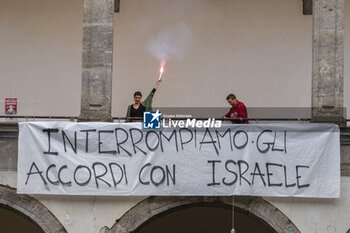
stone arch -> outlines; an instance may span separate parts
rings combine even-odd
[[[197,205],[228,206],[232,206],[232,197],[149,197],[139,203],[127,212],[119,219],[116,222],[110,229],[104,231],[110,233],[129,233],[133,232],[149,221],[167,212],[181,208],[184,208]],[[235,209],[242,212],[257,218],[265,223],[273,230],[278,233],[300,233],[297,227],[279,210],[270,203],[259,197],[235,197]]]
[[[0,206],[4,206],[10,209],[12,209],[26,216],[35,223],[46,233],[68,233],[65,229],[53,214],[42,204],[39,201],[28,195],[20,195],[16,193],[16,189],[1,185],[0,186]]]

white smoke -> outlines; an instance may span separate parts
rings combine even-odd
[[[187,52],[188,52],[194,41],[193,37],[192,32],[188,26],[184,23],[179,23],[174,26],[166,28],[159,32],[158,35],[151,39],[148,45],[148,50],[152,56],[161,61],[162,65],[163,64],[172,59],[179,59],[177,60],[183,59]]]

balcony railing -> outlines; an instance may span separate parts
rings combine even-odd
[[[24,121],[68,121],[77,122],[79,117],[73,116],[20,116],[16,116],[0,115],[0,140],[17,139],[18,135],[18,129],[17,122]],[[311,118],[241,118],[237,119],[223,118],[214,118],[217,120],[228,121],[226,122],[235,121],[238,123],[248,120],[251,123],[262,123],[285,122],[311,122]],[[341,132],[341,145],[350,145],[350,127],[340,126]],[[113,122],[138,121],[142,121],[142,117],[113,117]],[[167,118],[166,116],[165,121],[170,119],[175,120],[186,120],[190,118],[181,117]],[[194,118],[200,120],[206,120],[209,118]],[[346,122],[350,122],[350,119],[346,119]]]
[[[20,119],[25,121],[46,120],[69,120],[73,121],[78,120],[78,116],[40,116],[22,115],[24,116],[16,115],[0,115],[0,120],[4,120],[8,119],[11,120],[16,119]],[[229,118],[201,117],[200,118],[196,117],[197,120],[205,120],[209,118],[214,118],[217,120],[222,120],[227,121],[236,120],[245,121],[243,120],[254,121],[302,121],[307,122],[311,121],[311,118],[239,118],[233,119]],[[114,121],[129,120],[142,120],[142,117],[112,117]],[[163,119],[182,120],[189,119],[186,117],[166,117]],[[346,122],[350,122],[350,119],[346,119]]]

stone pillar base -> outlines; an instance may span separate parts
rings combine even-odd
[[[81,114],[78,118],[77,121],[80,122],[113,122],[113,120],[112,116],[105,116],[107,115],[99,116],[89,115],[85,114]]]
[[[344,117],[330,116],[317,116],[313,117],[312,116],[311,122],[314,123],[331,123],[336,124],[340,126],[346,126],[346,119]]]

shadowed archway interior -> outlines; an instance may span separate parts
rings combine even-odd
[[[32,233],[44,233],[44,231],[35,223],[32,220],[25,216],[21,214],[17,211],[13,209],[0,205],[0,220],[1,232],[8,233],[17,233],[21,232]]]
[[[40,229],[33,232],[38,233],[44,232],[47,233],[68,233],[63,226],[53,214],[40,202],[34,198],[28,195],[17,194],[16,189],[6,186],[0,185],[0,221],[1,227],[5,225],[9,226],[13,219],[16,223],[12,226],[15,228],[22,224],[21,223],[27,224],[29,222],[21,221],[26,219]],[[28,224],[24,231],[19,230],[15,231],[5,231],[2,227],[0,232],[8,233],[13,232],[26,232],[30,233],[32,231],[29,231],[33,225]],[[2,215],[8,215],[12,219],[5,220],[6,218]]]
[[[153,218],[148,221],[137,229],[135,232],[140,233],[179,233],[177,232],[186,233],[229,233],[231,230],[231,221],[232,216],[231,209],[227,206],[190,206],[169,211]],[[276,233],[270,227],[256,218],[240,211],[235,210],[235,230],[239,233],[252,233],[256,232],[263,233]]]
[[[142,231],[153,226],[146,226],[153,221],[156,221],[164,216],[169,218],[173,217],[170,213],[175,213],[180,210],[184,210],[188,208],[197,207],[206,207],[210,209],[191,209],[198,213],[204,215],[204,217],[211,216],[211,218],[196,218],[195,213],[181,212],[175,217],[182,217],[191,223],[198,222],[192,225],[204,225],[216,221],[218,222],[216,225],[224,225],[224,231],[231,228],[231,219],[232,197],[213,197],[193,196],[189,197],[183,196],[169,196],[159,197],[153,196],[145,199],[137,204],[123,215],[111,228],[105,228],[104,233],[131,233],[136,232],[147,233]],[[235,218],[235,225],[238,231],[242,226],[247,229],[252,226],[262,226],[260,233],[267,230],[268,233],[300,233],[300,231],[289,218],[278,209],[267,201],[260,197],[236,196],[234,200],[234,206],[236,215]],[[222,219],[229,219],[227,225],[219,222],[219,219],[215,217],[222,213]],[[172,228],[177,227],[181,224],[179,219],[171,219],[175,224]],[[181,232],[188,232],[195,233],[194,229],[188,230],[181,229]],[[164,229],[160,229],[162,233],[168,233],[170,228]],[[225,211],[220,213],[211,208],[227,209],[218,211]],[[241,216],[241,224],[236,223]],[[254,228],[253,231],[247,231],[250,233],[256,232]],[[215,233],[220,231],[215,228]],[[159,231],[154,229],[153,232]],[[201,232],[209,232],[204,230]],[[210,210],[209,212],[205,210]],[[181,225],[186,226],[186,224]]]

